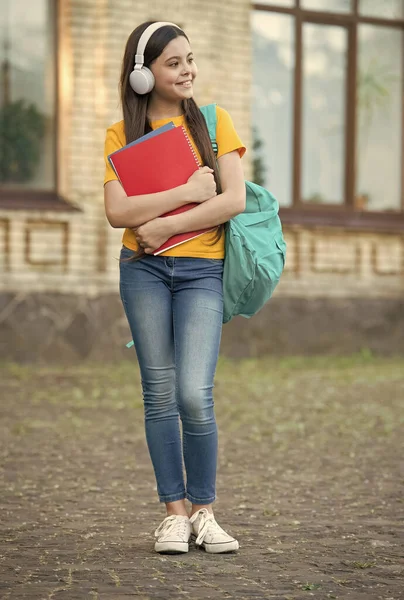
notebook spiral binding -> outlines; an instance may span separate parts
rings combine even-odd
[[[200,167],[200,163],[197,155],[192,144],[188,135],[184,127],[182,125],[181,127],[184,133],[184,135],[187,141],[195,159],[196,164]]]

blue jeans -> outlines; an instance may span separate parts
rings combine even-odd
[[[121,251],[120,274],[120,294],[133,338],[140,369],[144,402],[146,438],[157,483],[157,491],[161,502],[171,502],[186,498],[195,504],[210,504],[215,498],[217,455],[217,431],[212,390],[220,343],[223,313],[223,293],[222,288],[223,260],[179,257],[147,256],[137,261],[124,261],[134,254],[124,246]],[[184,482],[183,460],[186,473],[186,486]],[[182,425],[182,442],[180,431],[180,418]]]

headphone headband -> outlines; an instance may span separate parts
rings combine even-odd
[[[144,53],[148,42],[151,37],[155,31],[164,26],[169,25],[181,29],[173,23],[169,22],[156,22],[147,27],[140,37],[135,57],[135,69],[137,64],[141,68],[144,63]]]

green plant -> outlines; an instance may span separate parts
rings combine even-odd
[[[367,136],[375,114],[378,109],[386,109],[390,103],[391,95],[391,86],[397,79],[397,77],[388,72],[388,66],[379,64],[376,58],[369,62],[366,69],[358,70],[357,89],[357,103],[359,110],[359,126],[365,130],[365,136]]]
[[[322,204],[325,203],[325,199],[323,195],[317,192],[313,194],[304,200],[308,203],[318,204]]]
[[[301,589],[307,591],[309,591],[318,589],[322,588],[320,584],[311,584],[307,582],[307,583],[302,586]]]
[[[358,139],[355,158],[356,162],[356,173],[359,173],[359,156],[362,156],[362,165],[365,161],[364,155],[368,146],[370,131],[375,116],[380,110],[387,114],[391,101],[391,86],[397,81],[397,77],[389,71],[389,66],[380,64],[378,57],[369,61],[366,67],[358,70],[357,83],[358,132]],[[365,190],[360,192],[358,201],[361,203],[360,197],[366,198],[365,205],[357,207],[362,209],[367,207],[369,200],[369,195]]]
[[[376,562],[366,562],[354,561],[353,563],[352,561],[352,566],[357,569],[364,569],[371,568],[376,565]]]
[[[33,176],[40,160],[41,144],[45,131],[45,118],[33,104],[28,104],[23,100],[19,100],[4,105],[0,110],[0,182],[15,183],[28,182]]]

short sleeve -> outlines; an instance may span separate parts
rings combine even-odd
[[[117,180],[118,178],[115,172],[108,159],[108,156],[112,153],[121,148],[125,145],[123,125],[119,123],[108,128],[107,130],[104,149],[105,169],[104,186],[108,181]]]
[[[236,131],[231,117],[227,111],[218,106],[216,108],[217,118],[216,139],[218,147],[218,152],[217,157],[219,157],[234,150],[238,150],[240,158],[245,154],[246,148],[239,137]]]

